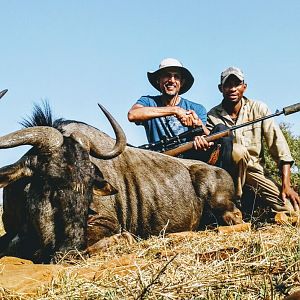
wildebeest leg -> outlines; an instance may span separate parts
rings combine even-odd
[[[6,234],[0,237],[0,256],[8,255],[22,257],[22,258],[31,259],[31,256],[38,246],[38,242],[36,237],[29,236],[28,231],[28,219],[26,201],[25,191],[27,191],[30,185],[26,179],[22,179],[12,183],[3,190],[3,209],[2,220]]]
[[[31,237],[27,236],[23,236],[21,237],[17,234],[11,238],[11,236],[7,234],[6,234],[0,238],[1,249],[0,252],[0,257],[7,256],[14,256],[26,259],[32,259],[32,255],[36,250],[38,246],[37,241]]]
[[[8,233],[4,234],[4,235],[0,237],[0,254],[1,256],[5,255],[5,254],[1,255],[2,253],[5,253],[7,248],[14,237],[14,235],[13,234],[9,234]]]
[[[205,164],[195,164],[190,166],[190,172],[196,193],[201,199],[205,199],[212,211],[222,216],[223,221],[228,225],[237,224],[243,223],[242,219],[242,215],[241,211],[237,208],[232,200],[234,199],[234,185],[231,177],[225,170],[215,167],[209,166]]]
[[[19,231],[23,228],[26,221],[25,208],[25,202],[24,189],[26,189],[28,184],[26,180],[19,180],[13,183],[12,183],[3,190],[3,209],[2,220],[5,232],[13,238]]]
[[[85,252],[87,254],[94,254],[100,251],[104,251],[108,249],[111,246],[119,243],[120,242],[125,242],[130,245],[131,245],[136,242],[135,238],[128,232],[124,232],[122,233],[116,234],[112,236],[104,238],[100,240],[94,244],[88,247]]]

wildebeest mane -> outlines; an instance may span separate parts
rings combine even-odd
[[[43,101],[41,105],[35,103],[33,109],[33,111],[32,116],[28,116],[21,121],[20,124],[21,125],[25,128],[33,127],[38,126],[45,126],[52,127],[57,129],[61,132],[63,133],[64,131],[62,128],[63,125],[66,125],[72,123],[80,123],[85,124],[87,123],[71,120],[67,120],[63,118],[54,119],[52,110],[48,102],[49,101]]]
[[[36,104],[37,103],[34,104],[32,116],[23,119],[20,123],[23,127],[27,128],[37,126],[45,126],[54,127],[53,124],[53,118],[52,111],[48,102],[49,101],[42,101],[44,102],[40,105]]]

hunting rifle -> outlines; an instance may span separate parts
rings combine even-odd
[[[138,147],[138,148],[160,152],[164,153],[170,150],[174,149],[179,145],[183,143],[193,140],[191,139],[197,135],[201,135],[204,133],[201,125],[198,127],[193,129],[182,133],[173,137],[168,137],[164,136],[160,141],[153,143],[145,144]]]
[[[0,93],[0,99],[6,94],[8,90],[6,88],[4,91],[3,89]]]
[[[229,136],[231,132],[243,127],[262,121],[282,114],[287,115],[300,111],[300,103],[299,103],[285,107],[282,111],[276,110],[277,111],[273,114],[262,117],[255,120],[251,121],[238,125],[233,126],[230,128],[205,137],[206,141],[210,142],[218,139],[222,137]],[[172,156],[177,156],[189,150],[193,149],[193,141],[190,141],[170,150],[162,151],[165,154]]]

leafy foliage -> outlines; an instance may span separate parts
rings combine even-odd
[[[292,156],[294,160],[294,165],[292,166],[291,183],[295,190],[300,194],[300,136],[296,136],[292,134],[291,129],[291,125],[287,123],[281,123],[280,126],[289,146]],[[281,182],[280,174],[278,173],[278,169],[277,165],[272,158],[269,153],[265,144],[264,147],[265,164],[267,172],[277,181]]]

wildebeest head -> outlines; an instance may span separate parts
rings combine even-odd
[[[65,251],[76,248],[80,250],[86,248],[86,228],[88,209],[94,193],[105,195],[113,194],[117,191],[107,182],[103,178],[101,171],[90,161],[90,154],[101,159],[110,159],[117,156],[124,150],[126,143],[126,137],[120,126],[105,109],[101,107],[114,129],[116,136],[116,143],[112,150],[105,154],[97,147],[95,141],[90,141],[88,136],[74,131],[69,137],[64,137],[60,131],[52,127],[46,126],[36,126],[23,129],[7,135],[0,138],[0,149],[15,147],[22,145],[30,145],[34,146],[20,160],[13,164],[0,169],[0,188],[9,185],[7,193],[14,188],[14,184],[21,185],[24,193],[21,197],[22,205],[25,211],[24,229],[15,228],[15,232],[32,248],[26,250],[25,257],[37,251],[39,256],[38,260],[47,261],[55,251]],[[38,107],[34,120],[40,119],[41,111]],[[4,193],[4,209],[8,206],[14,205],[14,203],[7,203]]]

